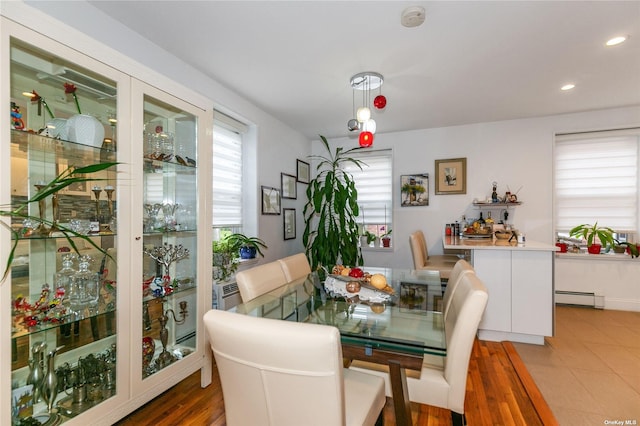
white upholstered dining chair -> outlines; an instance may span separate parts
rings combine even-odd
[[[410,401],[451,410],[452,423],[456,426],[465,424],[464,407],[468,370],[471,353],[478,328],[488,301],[488,291],[475,273],[464,273],[451,296],[451,299],[444,325],[447,349],[445,357],[439,357],[440,361],[434,356],[426,356],[419,376],[413,371],[407,370],[407,385]],[[349,368],[354,370],[377,375],[385,379],[386,396],[391,396],[388,369],[378,364],[354,361]]]
[[[309,262],[305,254],[303,253],[299,253],[278,260],[288,282],[291,282],[298,279],[303,278],[310,274],[311,270]]]
[[[204,322],[220,376],[224,401],[226,422],[230,426],[247,426],[251,425],[282,426],[381,425],[383,408],[385,404],[384,381],[378,377],[343,368],[342,351],[338,329],[330,326],[292,322],[248,316],[226,311],[211,310],[204,315]]]
[[[286,284],[288,281],[279,262],[274,261],[241,271],[236,274],[236,280],[243,304],[255,298],[273,290]]]
[[[442,280],[448,280],[454,265],[460,258],[455,255],[446,254],[440,255],[429,255],[427,245],[426,239],[422,230],[414,231],[410,236],[410,243],[413,259],[415,269],[439,270]]]
[[[442,308],[443,318],[446,320],[453,295],[463,276],[468,273],[476,273],[472,265],[464,259],[459,259],[452,269],[442,300]]]

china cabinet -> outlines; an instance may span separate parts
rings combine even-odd
[[[198,286],[198,279],[211,276],[210,260],[198,253],[210,253],[209,217],[199,209],[209,200],[210,178],[205,177],[207,144],[202,143],[211,127],[212,112],[188,102],[189,92],[167,93],[90,57],[90,52],[79,52],[2,17],[2,52],[0,65],[2,112],[10,126],[3,125],[0,142],[0,202],[3,211],[25,202],[60,174],[69,169],[104,163],[118,163],[27,206],[30,219],[3,216],[0,231],[0,267],[10,266],[10,273],[0,285],[0,340],[9,350],[0,352],[0,424],[61,424],[111,424],[199,369],[204,387],[211,381],[210,361],[199,319],[211,304],[210,285]],[[67,228],[74,232],[69,240],[63,234]]]

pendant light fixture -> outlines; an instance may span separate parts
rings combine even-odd
[[[360,130],[359,142],[361,147],[368,147],[372,145],[373,141],[373,135],[376,130],[376,122],[372,119],[370,105],[380,110],[385,108],[387,100],[380,92],[371,103],[371,90],[380,89],[384,81],[383,75],[375,72],[362,72],[351,77],[350,82],[352,88],[353,100],[353,106],[355,118],[349,120],[347,126],[350,131]],[[356,94],[356,90],[362,91],[362,101],[361,106],[356,109],[355,104]]]

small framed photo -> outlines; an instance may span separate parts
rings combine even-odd
[[[284,240],[295,239],[296,237],[296,209],[290,208],[284,208],[283,211],[284,235]]]
[[[310,181],[310,164],[306,162],[299,159],[297,159],[297,182],[308,184]]]
[[[454,159],[435,160],[435,194],[439,195],[456,194],[466,194],[466,158],[456,158]]]
[[[282,198],[289,199],[297,199],[297,191],[296,176],[291,175],[289,174],[281,173],[281,190]]]
[[[262,215],[281,215],[281,206],[280,191],[274,187],[261,186],[262,200]]]
[[[418,206],[429,206],[429,177],[428,173],[421,173],[423,174],[401,175],[401,207]]]

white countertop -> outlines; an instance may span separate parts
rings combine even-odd
[[[443,247],[445,250],[449,249],[454,250],[511,250],[534,251],[559,251],[559,248],[554,245],[528,240],[523,243],[517,243],[515,240],[511,242],[507,240],[500,240],[495,238],[469,238],[453,236],[443,236]]]

